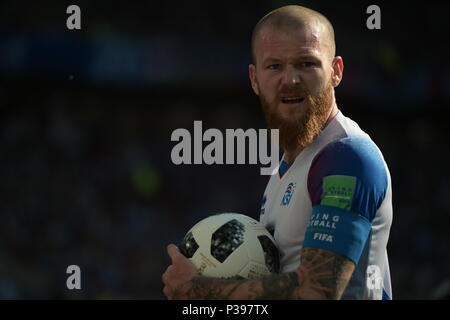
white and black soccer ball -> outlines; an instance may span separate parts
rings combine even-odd
[[[272,273],[278,273],[280,268],[280,261],[279,252],[274,239],[267,229],[259,222],[248,216],[236,213],[223,213],[205,218],[192,227],[187,233],[179,247],[181,252],[192,261],[201,275],[222,278],[235,278],[256,279]]]

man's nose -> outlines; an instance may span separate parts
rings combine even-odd
[[[283,84],[287,87],[294,87],[299,85],[300,83],[300,76],[299,71],[292,67],[288,67],[290,68],[286,68],[285,73],[283,79]]]

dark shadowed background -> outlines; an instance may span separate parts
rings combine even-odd
[[[163,299],[161,276],[169,262],[165,249],[169,242],[178,243],[194,223],[211,214],[228,211],[239,212],[258,218],[260,202],[268,177],[259,175],[260,165],[174,165],[171,161],[171,132],[180,127],[193,132],[193,120],[203,120],[203,128],[265,128],[265,120],[247,78],[252,28],[265,13],[286,4],[300,4],[322,12],[330,19],[335,28],[338,54],[345,60],[344,78],[336,93],[338,105],[344,114],[358,122],[382,150],[392,174],[394,217],[388,248],[394,299],[439,299],[448,296],[450,284],[450,185],[448,131],[450,93],[448,33],[450,6],[442,2],[374,2],[381,7],[381,30],[367,30],[366,25],[368,1],[261,1],[250,3],[226,1],[30,1],[2,0],[0,4],[0,299]],[[82,271],[82,291],[66,289],[66,267],[72,264],[79,265]],[[82,30],[70,31],[66,28],[66,7],[71,4],[80,5]]]

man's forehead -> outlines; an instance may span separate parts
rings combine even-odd
[[[293,30],[282,30],[271,27],[265,27],[261,29],[256,40],[256,47],[257,51],[262,51],[259,53],[265,56],[271,53],[267,51],[282,51],[288,48],[292,51],[298,52],[298,54],[305,54],[318,55],[323,49],[324,45],[322,40],[323,36],[318,28],[315,28],[308,26],[307,26]]]
[[[307,27],[300,28],[296,30],[287,31],[283,30],[279,30],[274,28],[270,28],[266,27],[261,30],[257,41],[264,45],[271,45],[275,43],[288,42],[294,42],[299,45],[311,47],[320,45],[321,36],[318,31]]]

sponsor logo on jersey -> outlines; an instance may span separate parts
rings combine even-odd
[[[356,177],[350,176],[337,175],[328,176],[323,179],[323,192],[321,200],[321,205],[326,205],[335,207],[340,208],[346,210],[350,210],[356,185]]]
[[[289,183],[284,194],[283,198],[281,202],[281,206],[285,206],[289,205],[291,199],[295,189],[296,185],[297,184],[292,182],[290,183]]]

